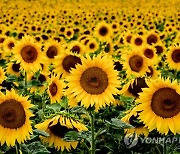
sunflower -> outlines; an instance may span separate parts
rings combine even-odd
[[[169,52],[168,50],[167,56],[167,60],[166,61],[171,69],[173,69],[180,70],[180,64],[179,66],[180,62],[180,47],[172,47],[171,47]]]
[[[69,98],[74,97],[77,102],[81,102],[81,106],[83,106],[87,108],[91,106],[92,107],[94,106],[96,111],[105,106],[106,104],[109,105],[115,100],[113,96],[114,95],[118,93],[118,89],[117,88],[119,85],[118,77],[118,73],[117,71],[113,69],[113,63],[112,59],[111,59],[106,56],[98,55],[98,56],[91,59],[88,55],[87,58],[82,58],[82,65],[78,64],[76,67],[76,69],[72,69],[70,76],[66,77],[69,82],[68,86],[70,87],[67,90],[69,94]]]
[[[171,132],[175,134],[180,131],[180,126],[176,123],[179,121],[180,117],[179,109],[180,99],[180,92],[178,83],[175,81],[172,82],[168,79],[164,80],[164,79],[159,78],[156,80],[152,80],[147,82],[148,88],[143,88],[143,92],[139,93],[139,99],[136,101],[140,103],[138,106],[138,110],[143,111],[139,113],[139,118],[148,128],[151,131],[155,129],[162,134],[168,134],[169,130],[171,130]]]
[[[73,38],[74,34],[74,30],[71,28],[66,28],[64,32],[64,34],[65,38],[69,39]]]
[[[157,64],[157,60],[159,58],[157,57],[155,48],[149,45],[146,45],[142,47],[142,52],[145,57],[148,58],[149,62],[155,65],[156,62]]]
[[[125,129],[125,133],[128,135],[131,135],[135,133],[138,135],[136,136],[144,135],[146,137],[148,136],[149,132],[148,128],[146,127],[145,126],[143,123],[138,121],[139,114],[140,112],[136,110],[136,107],[135,107],[131,110],[129,110],[127,111],[125,116],[121,119],[122,121],[132,125],[135,128],[131,128]]]
[[[155,66],[151,65],[152,66],[148,66],[149,71],[146,72],[146,76],[151,79],[157,79],[160,74],[159,70],[156,69]]]
[[[50,82],[48,86],[48,94],[50,98],[51,102],[51,103],[55,103],[57,101],[58,103],[63,95],[63,89],[65,86],[64,82],[62,81],[64,80],[60,80],[58,75],[56,76],[52,76],[50,80]]]
[[[55,145],[53,146],[58,150],[64,151],[66,148],[69,152],[70,151],[72,147],[74,149],[77,147],[78,143],[78,141],[73,141],[69,142],[64,140],[63,139],[66,133],[70,131],[76,131],[78,132],[82,131],[86,131],[88,130],[86,126],[78,121],[71,118],[66,117],[61,115],[58,115],[50,119],[48,119],[41,123],[36,125],[35,127],[40,130],[42,130],[48,133],[49,133],[49,137],[41,137],[42,141],[49,144],[49,146]]]
[[[156,54],[159,55],[163,53],[164,53],[164,52],[166,48],[164,44],[163,43],[159,43],[154,46],[156,50]]]
[[[37,86],[34,86],[30,88],[30,92],[32,93],[36,91],[41,92],[39,93],[43,93],[47,88],[46,82],[50,81],[49,80],[49,78],[47,72],[42,72],[36,77],[34,73],[32,72],[31,72],[27,74],[27,81],[37,80],[41,83]]]
[[[20,96],[13,91],[7,91],[6,94],[0,93],[0,133],[0,142],[2,146],[6,141],[7,146],[14,146],[17,139],[18,144],[19,143],[24,143],[25,140],[30,139],[30,134],[32,134],[31,121],[28,119],[34,115],[30,112],[29,108],[33,106],[28,100],[28,99],[29,98]]]
[[[148,87],[146,83],[146,81],[145,77],[138,77],[140,78],[133,79],[128,82],[128,83],[123,86],[123,87],[119,92],[119,94],[123,94],[127,96],[132,96],[130,97],[134,96],[132,97],[138,97],[140,92],[142,92],[142,88]]]
[[[85,53],[90,53],[94,52],[98,50],[99,46],[98,42],[94,39],[90,39],[86,46],[87,48],[87,52]]]
[[[151,31],[147,34],[146,39],[147,44],[151,45],[156,44],[159,42],[159,35],[156,33],[152,31]]]
[[[136,47],[138,46],[138,47],[143,45],[145,41],[144,41],[144,38],[141,35],[134,35],[132,38],[128,38],[128,39],[130,39],[129,41],[132,42],[133,45],[135,45]],[[131,39],[133,40],[131,41]],[[127,38],[126,38],[127,39]],[[126,41],[127,41],[127,40]]]
[[[20,64],[12,62],[8,63],[8,64],[7,68],[6,73],[13,75],[20,76]]]
[[[6,78],[4,70],[1,66],[0,68],[0,83],[2,83]]]
[[[8,55],[12,52],[14,45],[15,47],[15,42],[16,42],[14,38],[12,37],[7,37],[3,44],[5,54]]]
[[[83,45],[78,41],[74,41],[68,45],[69,50],[73,53],[82,54],[85,52],[85,49]]]
[[[56,73],[63,74],[63,78],[64,77],[70,74],[70,70],[73,68],[75,68],[77,64],[81,64],[81,59],[79,55],[78,54],[74,54],[70,52],[63,52],[62,54],[56,57],[55,58],[53,65],[54,63],[54,70],[52,70]]]
[[[47,61],[45,62],[49,63],[54,62],[52,61],[56,58],[54,57],[60,55],[60,54],[62,50],[61,44],[55,41],[49,41],[45,43],[44,52],[43,51],[45,58],[46,56]]]
[[[94,33],[95,37],[96,37],[101,41],[106,41],[108,38],[109,40],[112,34],[112,29],[110,25],[104,22],[101,22],[96,26],[95,31],[95,35]]]
[[[15,46],[13,52],[14,50],[14,59],[18,62],[16,63],[20,63],[20,69],[22,69],[26,71],[27,72],[31,71],[30,70],[35,72],[39,70],[41,66],[40,65],[40,61],[44,58],[41,55],[41,50],[39,46],[38,46],[36,42],[35,44],[33,39],[29,36],[24,36],[21,41],[18,42]]]
[[[148,70],[148,64],[149,66],[147,58],[141,54],[141,52],[132,51],[130,52],[122,55],[122,59],[125,61],[122,61],[124,71],[125,69],[127,73],[127,76],[133,75],[137,77],[144,76],[145,74]]]

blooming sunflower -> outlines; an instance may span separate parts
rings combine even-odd
[[[97,51],[97,50],[99,47],[99,46],[98,42],[94,39],[90,39],[90,41],[88,42],[86,46],[87,48],[87,52],[89,53]]]
[[[147,77],[151,79],[157,79],[160,74],[160,71],[155,68],[155,66],[151,65],[153,66],[148,66],[149,70],[150,71],[146,72]]]
[[[70,151],[72,147],[74,149],[77,147],[78,143],[78,141],[68,142],[69,141],[64,141],[63,139],[66,133],[70,131],[78,131],[76,132],[84,131],[88,130],[86,126],[78,121],[71,118],[66,117],[61,115],[58,115],[50,119],[48,119],[41,123],[36,125],[35,127],[40,130],[47,131],[45,132],[49,133],[49,137],[41,137],[42,141],[49,144],[49,146],[55,145],[53,146],[58,150],[64,151],[66,148],[69,152]]]
[[[48,94],[50,98],[51,102],[51,103],[55,103],[56,101],[58,102],[61,98],[63,95],[63,89],[65,85],[63,81],[64,80],[60,80],[58,75],[56,76],[52,76],[50,80],[50,82],[48,86]]]
[[[41,92],[39,93],[43,93],[47,88],[47,85],[45,83],[49,81],[49,78],[47,73],[45,72],[41,72],[36,78],[35,75],[33,72],[31,72],[27,74],[27,81],[38,80],[40,83],[40,85],[31,87],[30,90],[31,94],[32,93],[36,91]]]
[[[132,44],[136,46],[137,47],[138,46],[139,47],[143,45],[144,43],[145,42],[143,37],[139,35],[134,35],[132,38]],[[126,39],[127,39],[127,38],[126,37]]]
[[[12,62],[8,63],[8,64],[7,68],[6,73],[13,75],[20,76],[20,64],[15,63]]]
[[[30,134],[32,134],[31,121],[28,119],[34,115],[29,111],[29,108],[33,106],[27,99],[29,98],[20,96],[13,91],[7,91],[6,94],[0,93],[0,133],[0,142],[2,146],[6,141],[7,146],[14,146],[17,139],[18,144],[19,143],[23,143],[25,140],[30,139]]]
[[[54,72],[59,74],[63,74],[63,78],[64,77],[70,74],[70,70],[73,68],[75,68],[77,64],[81,64],[81,59],[79,55],[71,53],[72,52],[63,52],[62,54],[56,57],[55,58],[53,65],[54,63],[54,70],[53,70]]]
[[[21,41],[18,42],[15,46],[13,52],[14,50],[14,59],[18,62],[16,63],[20,63],[20,69],[22,69],[26,71],[27,72],[31,71],[30,70],[35,72],[39,70],[41,66],[40,65],[40,61],[44,58],[41,56],[41,52],[40,48],[37,43],[34,43],[34,40],[29,36],[24,36]]]
[[[61,44],[55,41],[55,40],[53,41],[49,41],[45,43],[44,52],[43,52],[45,56],[47,59],[46,63],[47,62],[49,63],[53,62],[53,61],[56,55],[57,56],[58,56],[62,50],[61,48]]]
[[[149,81],[147,82],[148,88],[143,88],[143,92],[139,93],[139,98],[136,102],[142,103],[138,105],[138,110],[139,110],[143,111],[139,113],[139,119],[147,126],[150,131],[156,129],[162,134],[167,134],[170,130],[175,134],[180,131],[180,127],[177,123],[178,120],[179,122],[180,116],[180,112],[179,114],[180,108],[179,109],[180,99],[180,93],[179,86],[176,81],[171,82],[169,79],[164,80],[164,79],[159,78],[156,80]]]
[[[4,41],[3,45],[5,54],[8,55],[12,52],[14,45],[15,47],[15,42],[16,42],[14,38],[13,37],[9,37]]]
[[[122,55],[122,59],[125,61],[122,61],[124,71],[125,69],[127,73],[127,76],[133,75],[137,77],[139,77],[145,75],[145,74],[148,70],[148,64],[149,66],[147,58],[141,54],[141,52],[132,51],[130,52]]]
[[[119,85],[118,76],[118,72],[114,69],[112,60],[106,56],[104,56],[98,55],[98,56],[91,59],[88,55],[87,58],[82,58],[82,65],[78,64],[76,67],[76,69],[72,69],[70,76],[66,77],[69,82],[68,87],[69,85],[69,89],[67,89],[69,98],[74,97],[77,102],[81,101],[81,105],[86,107],[87,108],[91,106],[95,106],[95,110],[98,111],[100,107],[101,108],[115,101],[113,95],[118,93],[118,89],[117,88]]]
[[[64,34],[65,38],[69,39],[73,38],[74,34],[74,30],[71,28],[66,28],[64,32]]]
[[[136,107],[135,107],[131,110],[129,110],[127,111],[125,116],[121,119],[122,121],[132,125],[135,128],[131,128],[125,129],[125,133],[128,135],[131,135],[135,133],[138,135],[136,136],[144,135],[146,137],[148,136],[149,132],[148,128],[146,127],[145,126],[142,122],[137,122],[138,120],[139,114],[140,112],[136,110]]]
[[[142,92],[142,88],[148,87],[146,83],[146,81],[145,77],[141,77],[131,80],[125,85],[124,86],[122,89],[122,90],[119,91],[119,94],[123,94],[129,96],[138,97],[140,92]]]
[[[148,59],[150,63],[155,65],[157,63],[158,59],[155,48],[149,45],[146,45],[142,47],[142,52],[145,57],[148,58]]]
[[[166,61],[171,69],[173,69],[180,70],[180,64],[179,66],[180,62],[180,47],[171,47],[170,51],[168,51],[167,56],[167,60]]]
[[[101,41],[105,41],[111,37],[112,33],[112,29],[110,25],[105,22],[101,22],[96,26],[95,31],[95,35],[94,33],[95,37],[96,37]]]
[[[146,39],[147,44],[152,45],[158,43],[160,39],[159,40],[159,35],[155,32],[153,31],[151,31],[147,34]]]
[[[73,53],[82,54],[85,52],[85,49],[83,45],[78,41],[74,41],[68,45],[69,50]]]

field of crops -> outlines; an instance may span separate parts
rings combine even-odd
[[[145,154],[175,154],[180,153],[180,49],[180,0],[174,0],[59,0],[0,0],[0,153],[14,154],[65,154],[69,153],[76,154]]]

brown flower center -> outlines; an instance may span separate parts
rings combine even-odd
[[[50,46],[47,51],[46,53],[47,57],[51,58],[55,58],[53,57],[57,56],[57,54],[58,52],[56,47],[54,46]]]
[[[156,35],[152,34],[150,35],[149,35],[147,39],[147,43],[151,45],[154,43],[154,44],[157,43],[158,39]]]
[[[67,31],[67,36],[71,36],[72,34],[72,32],[71,31]]]
[[[49,85],[49,90],[52,96],[55,96],[58,90],[58,88],[56,84],[57,83],[52,82],[54,83],[51,83],[50,87]]]
[[[143,41],[141,38],[136,38],[135,40],[135,44],[138,46],[142,45]]]
[[[119,62],[114,62],[114,69],[118,71],[122,71],[123,65]]]
[[[161,46],[155,46],[156,50],[156,53],[159,54],[163,53],[163,47]]]
[[[180,95],[173,89],[166,87],[168,88],[162,88],[158,90],[153,94],[151,102],[151,107],[154,113],[159,116],[165,118],[170,118],[177,115],[179,113],[180,109]]]
[[[129,60],[129,63],[131,70],[136,72],[140,72],[143,65],[143,58],[142,57],[138,55],[136,55],[132,56]]]
[[[130,35],[129,34],[126,38],[126,40],[129,44],[131,41],[132,36]]]
[[[108,34],[108,30],[107,27],[103,26],[99,29],[99,34],[102,36],[106,36]]]
[[[95,44],[94,43],[90,43],[89,46],[90,49],[94,49],[95,48]]]
[[[6,38],[0,38],[0,43],[3,43],[5,39]]]
[[[151,72],[148,72],[146,73],[148,77],[152,77],[154,72],[153,68],[150,66],[148,66],[148,67],[150,71]]]
[[[8,45],[8,48],[11,49],[16,45],[12,42],[11,41]]]
[[[18,72],[20,71],[20,64],[12,64],[12,67],[13,71]]]
[[[144,126],[144,124],[138,121],[138,117],[139,115],[136,116],[132,115],[129,120],[130,124],[136,128],[139,128]]]
[[[154,53],[153,50],[147,48],[147,49],[144,50],[144,54],[147,58],[152,59],[154,57]]]
[[[80,83],[83,89],[89,94],[100,94],[104,92],[108,85],[108,79],[107,75],[101,68],[97,67],[93,67],[86,69],[82,74],[80,79]]]
[[[138,93],[142,92],[142,88],[144,88],[148,87],[146,83],[145,78],[137,78],[133,83],[132,87],[131,84],[128,89],[129,92],[135,96],[137,97],[140,95]]]
[[[5,101],[0,104],[0,125],[1,125],[6,128],[15,129],[22,127],[24,125],[26,117],[24,109],[20,102],[17,101],[13,99],[10,99]]]
[[[70,129],[65,126],[61,126],[59,122],[57,124],[50,127],[51,126],[49,126],[49,130],[52,131],[50,132],[57,136],[61,138],[64,138],[65,134],[70,131],[77,131],[78,133],[78,130],[76,128]],[[50,124],[48,125],[51,125],[52,123],[51,121]]]
[[[32,62],[36,61],[38,54],[37,50],[32,46],[28,45],[24,47],[21,49],[21,55],[24,61],[28,63],[34,63]]]
[[[179,63],[180,61],[180,49],[175,49],[172,53],[171,58],[172,56],[172,60],[176,63]]]
[[[73,53],[78,53],[79,55],[80,51],[80,47],[76,45],[77,46],[73,46],[71,50]]]
[[[46,81],[46,77],[42,74],[40,74],[38,78],[38,80],[42,83]]]
[[[79,57],[71,55],[66,56],[63,60],[62,65],[65,71],[70,73],[71,68],[75,68],[76,64],[82,64],[81,61],[81,59]]]

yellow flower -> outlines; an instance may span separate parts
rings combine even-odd
[[[58,115],[50,119],[48,119],[41,123],[36,125],[35,127],[40,130],[46,131],[51,136],[47,137],[41,137],[42,141],[49,144],[49,146],[54,145],[54,147],[58,150],[64,151],[66,148],[69,152],[70,151],[72,147],[74,149],[77,147],[78,143],[78,141],[71,141],[73,142],[64,141],[63,139],[66,133],[70,131],[75,131],[79,132],[82,131],[86,131],[88,130],[86,126],[78,121],[71,118],[66,117],[61,115]]]
[[[118,93],[118,89],[117,88],[119,85],[118,77],[118,73],[115,69],[114,71],[113,62],[111,58],[110,60],[107,56],[103,56],[99,55],[98,56],[91,59],[88,55],[87,58],[82,58],[82,65],[78,64],[76,67],[76,69],[72,69],[70,76],[67,77],[68,82],[69,82],[67,91],[69,99],[70,98],[75,97],[76,102],[80,102],[81,100],[81,105],[87,108],[91,106],[92,107],[94,106],[96,111],[97,111],[101,108],[106,106],[106,104],[109,105],[115,100],[113,96],[114,95]]]
[[[2,93],[0,93],[0,138],[0,142],[2,146],[5,142],[7,145],[8,146],[14,146],[16,141],[19,143],[24,143],[25,140],[30,139],[30,134],[32,134],[32,132],[31,121],[28,119],[34,115],[30,112],[29,108],[33,106],[28,100],[28,99],[29,98],[20,96],[13,91],[6,91],[6,95]]]

